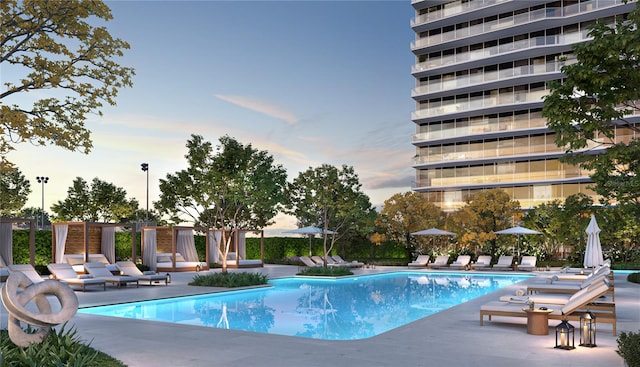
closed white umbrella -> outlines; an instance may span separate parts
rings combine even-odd
[[[590,222],[585,231],[588,234],[587,243],[583,265],[586,267],[595,267],[604,264],[604,260],[599,236],[600,230],[594,215],[592,215]]]

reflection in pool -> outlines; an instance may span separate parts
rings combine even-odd
[[[460,273],[433,273],[399,272],[395,273],[352,277],[341,279],[323,279],[291,278],[271,280],[273,287],[123,304],[79,309],[82,313],[175,323],[330,340],[348,340],[368,338],[417,320],[523,280],[528,276],[504,275],[471,275]]]

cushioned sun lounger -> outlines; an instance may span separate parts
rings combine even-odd
[[[149,282],[149,285],[153,285],[153,283],[159,283],[163,282],[168,286],[168,280],[166,275],[157,274],[153,271],[146,272],[142,272],[133,262],[129,261],[120,261],[116,263],[116,264],[122,275],[124,275],[136,278],[140,281]]]
[[[613,335],[617,334],[616,323],[615,303],[609,302],[600,302],[599,299],[609,291],[609,285],[603,280],[575,294],[564,304],[535,304],[535,308],[540,308],[545,307],[550,310],[549,319],[556,320],[568,320],[579,321],[580,316],[583,312],[590,311],[596,316],[597,322],[608,323],[612,323]],[[493,301],[480,307],[480,324],[482,327],[486,315],[490,321],[493,316],[516,317],[528,317],[524,309],[528,307],[527,305],[497,301]]]
[[[365,264],[361,262],[355,260],[350,262],[346,261],[343,259],[338,255],[331,256],[338,265],[343,266],[356,268],[357,267],[363,267]]]
[[[14,264],[9,266],[8,267],[8,271],[11,272],[16,272],[14,271],[20,272],[27,276],[32,283],[39,283],[45,280],[35,269],[31,264]]]
[[[313,261],[307,256],[300,256],[299,258],[303,263],[305,265],[308,267],[317,267],[324,266]]]
[[[449,268],[453,269],[466,270],[470,262],[471,258],[471,256],[467,255],[459,255],[457,259],[452,263],[449,266]]]
[[[428,255],[418,255],[418,257],[413,261],[409,263],[408,262],[408,267],[426,267],[430,258],[430,256]]]
[[[518,270],[521,271],[531,271],[536,270],[536,266],[537,260],[536,256],[523,256],[521,260],[521,264],[519,265],[518,266]]]
[[[434,269],[443,268],[448,266],[448,263],[449,255],[440,255],[438,256],[437,256],[434,262],[429,264],[428,263],[428,267]]]
[[[473,269],[478,270],[484,270],[490,268],[490,264],[492,259],[492,256],[488,255],[481,255],[473,265]]]
[[[53,263],[46,266],[49,270],[56,279],[62,282],[66,283],[71,286],[81,286],[84,293],[87,285],[99,285],[103,286],[103,290],[106,290],[106,281],[103,279],[98,279],[94,278],[90,275],[85,274],[81,275],[77,274],[73,269],[71,265],[67,263]]]
[[[104,279],[106,283],[111,283],[119,287],[123,285],[127,285],[129,283],[135,283],[137,288],[139,284],[138,279],[134,277],[130,276],[126,276],[114,275],[106,268],[105,264],[98,262],[88,262],[84,264],[86,271],[96,279]]]
[[[501,256],[500,256],[497,263],[492,266],[493,271],[494,270],[513,270],[512,265],[513,260],[513,256],[503,255]]]

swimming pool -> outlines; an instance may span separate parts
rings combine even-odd
[[[336,279],[290,278],[271,280],[272,287],[122,304],[78,309],[80,313],[230,329],[329,340],[351,340],[369,338],[526,279],[528,275],[499,275],[495,274],[475,275],[448,273],[398,272]]]

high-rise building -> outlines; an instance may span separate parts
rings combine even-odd
[[[562,79],[561,66],[573,62],[571,46],[588,40],[588,27],[599,19],[610,22],[635,8],[636,2],[625,4],[620,0],[456,0],[411,0],[417,14],[410,24],[416,36],[411,48],[417,59],[412,72],[417,82],[411,96],[416,100],[416,109],[412,116],[417,131],[412,141],[416,148],[414,167],[416,171],[414,190],[422,193],[445,210],[454,210],[464,205],[466,199],[481,189],[502,188],[525,209],[555,199],[562,200],[571,194],[582,193],[598,198],[590,187],[589,171],[559,161],[565,150],[556,146],[553,133],[546,127],[546,120],[542,117],[543,97],[549,93],[548,81]],[[634,133],[628,129],[618,129],[615,141],[628,141]]]

